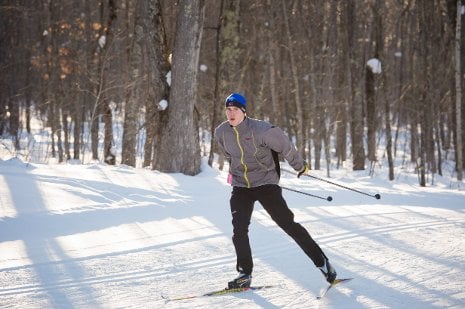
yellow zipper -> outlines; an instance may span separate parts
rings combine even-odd
[[[234,127],[233,127],[236,136],[236,140],[241,153],[241,157],[240,161],[244,168],[244,174],[243,172],[244,178],[247,184],[247,188],[250,188],[250,184],[249,180],[247,176],[247,166],[244,161],[244,152],[239,139],[239,134],[236,128]]]

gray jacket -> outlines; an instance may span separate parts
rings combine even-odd
[[[237,127],[233,127],[226,121],[219,125],[215,130],[215,138],[230,163],[230,172],[232,176],[232,185],[242,187],[256,187],[267,184],[279,184],[279,177],[271,150],[281,154],[296,171],[301,170],[304,165],[304,160],[284,132],[279,128],[274,126],[267,122],[246,117]]]

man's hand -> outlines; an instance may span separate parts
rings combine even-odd
[[[300,171],[298,173],[297,177],[299,178],[303,175],[307,175],[309,170],[309,166],[304,160],[304,165]]]

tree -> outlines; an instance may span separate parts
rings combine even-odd
[[[292,78],[292,88],[293,90],[296,109],[296,126],[297,130],[296,131],[297,147],[302,156],[305,157],[304,126],[304,115],[302,107],[301,93],[301,89],[299,77],[297,67],[297,63],[294,49],[293,44],[294,40],[290,28],[290,23],[288,15],[288,9],[286,5],[286,0],[281,0],[283,16],[284,24],[286,32],[288,49],[290,62],[290,66]]]
[[[455,34],[455,88],[456,98],[455,102],[456,124],[456,160],[457,178],[460,182],[463,178],[463,167],[462,144],[462,116],[461,112],[462,108],[462,97],[461,58],[461,23],[462,7],[461,0],[457,0],[457,14]]]
[[[197,175],[200,171],[200,154],[198,120],[195,110],[195,106],[197,99],[196,80],[199,61],[200,42],[202,35],[202,26],[204,10],[204,0],[181,0],[179,4],[179,11],[177,16],[176,31],[172,64],[172,81],[169,99],[169,105],[166,112],[166,117],[163,117],[161,128],[160,142],[156,150],[156,159],[155,168],[163,172],[179,172],[189,175]]]
[[[365,79],[366,106],[367,138],[368,158],[371,162],[371,172],[373,172],[373,166],[377,160],[376,151],[376,134],[378,127],[378,108],[377,95],[379,87],[378,79],[376,76],[381,73],[382,68],[381,66],[380,53],[384,50],[384,46],[382,36],[381,1],[377,0],[373,6],[373,23],[371,44],[374,48],[373,57],[368,62],[366,66]]]
[[[223,11],[226,0],[221,0],[219,7],[218,17],[215,29],[215,60],[214,87],[211,113],[211,126],[210,131],[211,135],[210,144],[211,145],[208,162],[209,166],[213,166],[214,157],[215,153],[219,153],[219,169],[222,170],[224,166],[224,153],[218,151],[218,146],[215,142],[215,134],[214,136],[215,129],[221,122],[223,118],[222,116],[223,106],[217,103],[219,100],[219,93],[222,86],[220,76],[223,70],[225,58],[223,53],[221,53],[222,47],[222,42],[227,42],[227,38],[223,35],[225,34],[223,24],[224,22],[226,28],[231,26],[230,24],[229,17],[233,14],[228,14],[229,10]]]
[[[145,116],[146,138],[144,146],[144,159],[143,166],[149,166],[155,162],[152,160],[154,147],[157,145],[156,141],[158,141],[160,132],[158,128],[160,120],[159,118],[160,112],[164,107],[159,105],[162,100],[167,100],[169,95],[169,86],[167,82],[166,77],[170,67],[168,60],[169,56],[165,28],[162,16],[162,10],[160,0],[152,0],[148,1],[142,1],[145,5],[143,20],[143,26],[147,33],[144,43],[145,59],[147,59],[147,87],[148,91],[147,98],[145,102],[146,112]]]
[[[133,1],[128,1],[128,10],[134,14],[126,14],[127,18],[128,32],[134,35],[128,36],[126,46],[128,63],[127,70],[127,75],[130,77],[126,87],[125,111],[124,115],[122,149],[122,154],[121,163],[131,166],[136,166],[136,151],[137,135],[139,131],[139,113],[141,102],[144,98],[143,90],[144,70],[143,43],[146,31],[144,24],[144,15],[146,11],[143,4],[145,1],[136,0],[135,10],[134,11]]]
[[[348,43],[347,48],[348,76],[350,91],[349,102],[350,118],[350,132],[352,144],[353,170],[365,170],[365,151],[363,141],[363,132],[364,128],[363,119],[363,109],[360,80],[359,80],[358,75],[360,71],[360,65],[352,59],[359,59],[355,53],[356,41],[355,32],[357,19],[355,19],[356,5],[355,1],[349,0],[346,5],[347,12],[346,16],[347,39]]]
[[[105,57],[108,56],[111,51],[115,35],[116,22],[118,14],[118,9],[115,0],[109,0],[109,11],[105,29],[105,41],[102,55],[103,57],[101,65],[102,72],[101,89],[103,91],[99,97],[101,100],[97,101],[98,107],[100,110],[104,124],[104,133],[103,154],[104,162],[111,165],[115,165],[115,156],[112,152],[113,138],[113,117],[110,105],[110,94],[107,92],[111,85],[110,78],[111,77],[110,70],[110,64]]]

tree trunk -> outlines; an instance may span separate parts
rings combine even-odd
[[[377,123],[376,115],[375,82],[375,74],[367,64],[366,68],[365,79],[366,107],[367,113],[366,117],[367,121],[367,138],[368,158],[372,163],[376,161],[376,121]]]
[[[462,116],[461,111],[462,103],[462,89],[461,85],[462,81],[461,74],[461,13],[462,7],[461,0],[457,0],[457,16],[455,34],[455,86],[456,98],[455,103],[456,125],[456,159],[457,179],[462,182],[463,176],[463,165],[462,142]]]
[[[101,110],[104,127],[104,135],[103,150],[104,162],[113,166],[116,163],[115,156],[112,152],[113,140],[113,117],[107,88],[109,87],[108,81],[110,77],[109,68],[110,64],[106,62],[104,58],[102,63],[103,67],[102,80],[101,79],[103,92],[101,98]],[[113,42],[114,36],[114,24],[117,17],[117,8],[115,0],[109,0],[109,13],[105,31],[106,37],[106,41],[102,57],[107,57]]]
[[[266,6],[267,12],[266,18],[268,19],[268,25],[266,29],[267,56],[268,68],[269,79],[270,95],[271,103],[270,118],[270,122],[279,126],[278,120],[279,110],[278,92],[277,90],[278,86],[277,81],[277,45],[276,38],[273,32],[275,28],[272,11],[271,2]]]
[[[219,91],[221,86],[220,77],[221,72],[223,67],[222,63],[223,63],[221,55],[221,46],[222,24],[223,14],[224,0],[221,0],[216,28],[215,53],[216,57],[215,66],[215,82],[213,94],[213,99],[211,112],[212,114],[212,120],[210,132],[211,134],[210,145],[211,145],[208,162],[208,166],[213,166],[214,157],[215,153],[218,153],[220,157],[219,162],[219,169],[222,170],[224,166],[224,154],[219,152],[217,143],[214,142],[215,137],[214,133],[216,128],[223,118],[221,117],[223,109],[223,105],[218,103],[221,102],[219,95]]]
[[[180,0],[179,5],[179,12],[177,18],[176,33],[173,58],[172,73],[172,84],[166,120],[161,127],[162,132],[160,144],[157,148],[157,156],[156,168],[163,172],[179,172],[189,175],[197,175],[200,171],[200,150],[198,125],[194,110],[197,99],[196,81],[199,59],[200,44],[202,33],[202,26],[204,14],[204,0]]]
[[[66,160],[70,160],[71,158],[70,152],[69,131],[68,114],[64,112],[62,114],[62,119],[63,129],[62,129],[64,137],[64,156]]]
[[[137,1],[134,20],[129,17],[134,15],[128,15],[127,25],[128,32],[134,34],[128,38],[128,46],[127,51],[128,55],[128,75],[130,79],[126,87],[126,99],[125,101],[122,144],[122,154],[121,163],[132,167],[136,167],[136,151],[137,137],[139,130],[139,108],[146,94],[143,94],[142,83],[145,75],[143,53],[143,42],[146,32],[144,28],[144,13],[146,12],[143,1]],[[129,11],[134,6],[128,6]]]
[[[287,47],[288,47],[293,85],[293,91],[295,98],[297,128],[296,135],[296,142],[298,150],[305,159],[305,153],[304,126],[304,116],[303,116],[300,85],[296,60],[294,55],[293,40],[292,35],[290,30],[288,14],[287,13],[286,0],[282,0],[282,6],[284,21],[288,43]]]
[[[356,24],[355,15],[356,10],[354,1],[348,1],[346,5],[347,12],[346,21],[346,25],[348,33],[348,50],[347,55],[349,87],[350,87],[349,107],[351,119],[350,120],[350,132],[352,144],[353,170],[365,170],[365,151],[363,141],[364,134],[363,111],[363,104],[361,96],[360,89],[356,76],[359,69],[358,65],[351,59],[356,59],[354,52],[356,44],[354,36],[354,25]]]
[[[169,86],[166,80],[166,76],[170,68],[168,61],[168,49],[165,29],[162,17],[161,5],[160,0],[144,1],[146,10],[143,20],[147,35],[144,42],[145,58],[147,59],[148,83],[147,87],[149,94],[146,102],[146,126],[147,130],[146,139],[144,146],[144,161],[143,166],[149,166],[154,164],[153,151],[156,146],[159,139],[160,112],[161,106],[158,104],[163,100],[168,100],[169,92]]]

